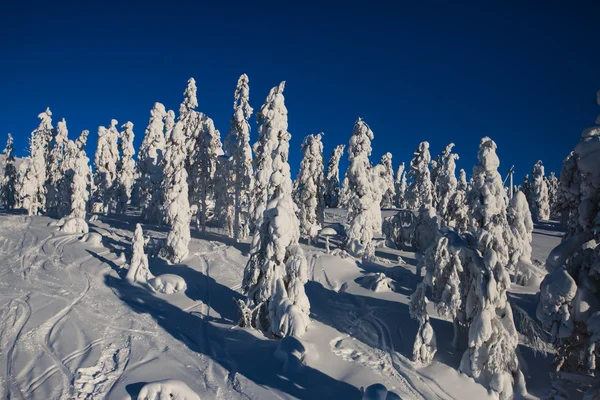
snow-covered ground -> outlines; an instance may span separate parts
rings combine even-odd
[[[372,264],[325,253],[324,241],[310,247],[303,241],[310,267],[309,281],[304,288],[310,300],[312,324],[299,345],[266,339],[260,332],[235,327],[239,317],[235,299],[243,298],[240,289],[249,243],[237,243],[215,231],[202,235],[193,230],[189,256],[181,264],[171,265],[152,255],[166,236],[167,230],[144,224],[144,234],[153,238],[147,245],[151,272],[156,276],[166,273],[182,276],[188,288],[176,294],[160,294],[125,280],[126,269],[122,267],[131,256],[131,238],[139,217],[134,215],[101,217],[90,225],[90,233],[102,235],[101,245],[79,241],[80,235],[60,233],[50,218],[1,213],[0,222],[0,388],[3,398],[43,399],[134,399],[147,382],[171,379],[181,380],[203,399],[268,399],[272,398],[333,399],[361,399],[360,387],[381,383],[404,399],[491,399],[484,387],[456,371],[463,351],[452,349],[452,322],[433,319],[439,349],[433,364],[424,368],[410,362],[418,322],[410,318],[407,303],[419,279],[415,277],[416,254],[382,247],[377,249],[378,262]],[[552,356],[536,355],[524,345],[519,348],[529,367],[525,372],[531,398],[538,398],[550,384],[549,372]],[[560,242],[561,228],[551,223],[538,225],[533,236],[533,259],[543,262],[551,249]],[[515,304],[534,316],[537,287],[513,287],[510,296]],[[328,210],[327,219],[332,225],[345,219],[341,210]],[[301,368],[282,365],[285,357],[303,357]]]

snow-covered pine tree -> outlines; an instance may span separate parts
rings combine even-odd
[[[36,130],[40,133],[40,145],[44,148],[44,152],[43,156],[45,164],[45,174],[44,176],[47,180],[50,175],[50,170],[52,167],[50,160],[50,154],[52,147],[52,141],[55,133],[52,124],[52,113],[48,107],[45,111],[37,116],[40,120],[40,124]],[[46,181],[42,182],[46,186]],[[45,210],[45,202],[44,204],[44,212]]]
[[[231,119],[230,130],[225,143],[225,153],[230,156],[231,169],[233,178],[234,194],[234,213],[233,236],[236,241],[247,237],[250,232],[250,211],[251,193],[253,186],[252,151],[250,144],[250,125],[248,121],[253,111],[249,103],[249,80],[247,74],[242,74],[238,80],[234,96],[234,113]]]
[[[133,144],[134,139],[133,124],[134,123],[128,122],[122,125],[123,130],[120,135],[121,137],[120,145],[121,155],[117,168],[117,192],[116,196],[117,202],[117,213],[125,213],[131,197],[132,188],[134,184],[136,175],[135,167],[135,162],[133,158],[135,151]]]
[[[119,159],[118,144],[119,133],[116,127],[118,121],[113,119],[108,129],[102,126],[99,127],[98,136],[97,147],[94,160],[95,173],[94,180],[96,187],[95,197],[97,202],[102,204],[94,206],[96,210],[106,214],[112,211],[112,206],[115,200],[116,167]]]
[[[185,161],[187,156],[185,138],[183,134],[183,124],[180,120],[172,130],[169,136],[163,163],[163,187],[162,191],[165,223],[171,227],[166,242],[167,254],[171,262],[178,263],[187,257],[189,251],[188,247],[191,239],[190,232],[190,226],[191,216],[188,195],[187,173],[185,169]]]
[[[403,161],[399,166],[396,173],[395,182],[395,186],[396,194],[394,202],[396,207],[402,209],[406,209],[406,200],[405,198],[407,186],[407,180],[405,168],[405,164]]]
[[[532,185],[530,179],[529,174],[526,174],[524,180],[522,187],[520,188],[523,193],[525,194],[526,198],[527,201],[530,206],[530,208],[533,204]]]
[[[14,209],[16,204],[18,195],[16,191],[17,175],[17,171],[15,167],[15,160],[13,142],[13,137],[9,132],[8,136],[6,146],[3,152],[6,158],[6,162],[4,170],[4,176],[2,186],[1,199],[7,210],[11,210]]]
[[[52,120],[51,118],[52,114],[48,108],[45,112],[39,114],[40,123],[37,129],[32,132],[30,140],[30,153],[28,166],[23,179],[23,184],[20,192],[22,207],[27,210],[29,215],[36,215],[45,211],[46,199],[47,155],[47,146],[51,139],[53,134]]]
[[[261,222],[268,198],[267,188],[273,171],[272,158],[273,148],[269,147],[273,144],[269,138],[273,135],[277,135],[277,132],[287,132],[287,109],[282,101],[283,97],[284,83],[282,82],[279,86],[273,87],[270,91],[263,105],[257,114],[258,130],[258,141],[253,145],[254,157],[253,161],[254,177],[254,185],[250,212],[251,224],[251,231],[253,232],[261,226]]]
[[[179,111],[178,122],[182,122],[182,128],[185,139],[187,156],[186,157],[186,170],[190,179],[193,173],[192,166],[196,160],[195,153],[200,131],[200,124],[203,118],[195,109],[198,107],[196,82],[194,78],[188,79],[187,86],[184,92],[184,99],[180,106]],[[194,188],[190,186],[190,199],[193,199],[194,193],[191,193]],[[191,180],[187,183],[192,183]]]
[[[306,136],[302,144],[303,157],[295,183],[293,196],[298,207],[298,215],[300,227],[300,234],[315,240],[323,224],[325,207],[324,198],[324,184],[323,145],[321,141],[321,134]]]
[[[244,272],[243,289],[248,296],[247,303],[241,305],[247,318],[241,322],[264,330],[276,337],[294,336],[301,337],[306,331],[310,322],[309,315],[310,305],[303,288],[308,278],[307,260],[298,242],[300,235],[299,224],[292,198],[292,182],[288,160],[290,135],[287,131],[287,111],[284,104],[283,90],[285,82],[282,82],[271,97],[274,112],[278,116],[270,121],[274,124],[265,125],[263,131],[265,148],[270,149],[272,173],[269,180],[268,193],[269,199],[259,228],[253,241],[254,250]]]
[[[162,201],[162,195],[158,199],[153,197],[154,192],[157,192],[161,185],[162,181],[162,170],[161,166],[166,144],[164,128],[165,129],[164,119],[168,116],[163,104],[156,102],[150,113],[150,117],[148,125],[145,131],[145,135],[139,150],[137,162],[138,178],[134,189],[135,195],[133,196],[136,203],[140,206],[144,219],[150,222],[159,223],[161,220],[160,210],[157,208]]]
[[[132,256],[128,268],[126,279],[131,282],[145,283],[155,276],[150,272],[149,267],[148,258],[144,251],[144,244],[145,242],[141,225],[138,223],[136,227],[132,241]]]
[[[531,215],[525,195],[518,190],[513,196],[509,203],[507,211],[507,218],[512,234],[510,235],[511,241],[509,244],[509,250],[510,264],[514,266],[518,266],[520,261],[527,263],[531,263],[531,256],[532,250],[531,246],[533,229],[533,224]]]
[[[91,169],[90,171],[89,160],[86,153],[85,148],[89,131],[84,130],[75,142],[76,154],[73,165],[74,169],[72,173],[70,192],[70,217],[75,218],[79,218],[85,220],[86,216],[88,203],[90,196],[90,190],[89,192]]]
[[[61,178],[58,190],[57,213],[61,218],[70,213],[71,198],[72,196],[72,184],[75,172],[75,166],[79,149],[75,141],[69,139],[66,144],[62,161],[60,165],[60,172]]]
[[[51,143],[51,148],[49,152],[46,187],[46,210],[53,213],[58,213],[59,206],[62,199],[61,192],[62,181],[64,177],[61,166],[68,141],[68,132],[65,119],[64,118],[56,124],[57,125],[54,136]]]
[[[557,207],[559,190],[560,185],[559,181],[554,172],[551,172],[547,179],[546,178],[546,182],[548,189],[548,193],[550,208],[550,216],[554,218],[558,217],[559,215],[557,211]]]
[[[234,207],[235,187],[235,177],[232,170],[230,157],[226,155],[222,155],[217,158],[217,164],[215,174],[214,196],[215,200],[214,213],[214,218],[218,226],[223,228],[226,234],[232,238],[234,235],[234,227],[235,211]]]
[[[449,226],[452,219],[452,217],[449,212],[449,204],[452,199],[457,188],[457,181],[455,173],[456,167],[456,162],[459,158],[457,154],[453,153],[452,152],[455,143],[449,143],[438,157],[437,164],[438,165],[435,183],[434,184],[435,196],[436,201],[435,202],[437,214],[441,217],[441,222],[442,226]]]
[[[395,197],[396,193],[394,182],[394,173],[392,163],[392,154],[388,152],[381,157],[380,164],[383,168],[381,169],[382,173],[381,177],[382,182],[385,186],[385,190],[382,197],[380,208],[389,208],[393,207]]]
[[[467,203],[467,194],[468,186],[466,178],[466,173],[464,169],[461,169],[459,173],[459,178],[455,192],[449,202],[447,211],[449,224],[454,227],[457,232],[462,233],[466,231],[469,225],[469,209]]]
[[[327,166],[327,170],[324,182],[325,188],[324,198],[326,207],[335,208],[339,207],[340,198],[340,194],[339,163],[345,149],[345,145],[342,144],[335,147],[329,160]]]
[[[377,196],[372,174],[372,168],[369,158],[372,150],[371,141],[374,137],[373,133],[367,124],[360,117],[355,123],[348,148],[348,158],[350,163],[347,170],[345,179],[348,196],[347,208],[348,220],[350,225],[347,235],[346,249],[354,256],[369,259],[374,257],[374,247],[372,241],[375,227],[381,220],[379,202],[375,202]]]
[[[534,165],[532,173],[533,180],[531,184],[531,194],[532,202],[530,205],[534,212],[534,218],[537,220],[548,220],[550,216],[550,205],[549,201],[548,188],[544,179],[544,167],[541,160]]]
[[[406,191],[406,198],[407,208],[413,210],[419,210],[422,205],[432,205],[433,198],[429,167],[431,159],[428,142],[421,142],[414,154],[414,158],[411,160],[410,169],[408,173],[408,178],[412,179]]]

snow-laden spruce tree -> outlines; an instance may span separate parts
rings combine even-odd
[[[149,267],[148,258],[144,250],[144,245],[145,241],[141,225],[138,222],[132,240],[132,256],[128,268],[126,279],[131,282],[145,283],[154,278],[154,275],[150,272]]]
[[[380,206],[382,208],[391,208],[394,204],[394,200],[396,193],[394,182],[394,173],[392,163],[392,154],[388,152],[382,156],[380,161],[380,165],[382,165],[382,173],[381,177],[382,182],[385,186],[385,190],[383,194]]]
[[[530,208],[533,204],[533,201],[532,184],[530,180],[529,174],[526,174],[524,180],[523,184],[520,189],[525,194],[526,198],[527,201],[530,206]]]
[[[464,169],[459,170],[459,177],[455,192],[449,201],[447,206],[448,224],[454,227],[455,230],[460,233],[465,232],[469,226],[469,208],[467,202],[467,197],[468,185],[466,177],[466,173]]]
[[[117,213],[125,213],[131,197],[132,188],[134,184],[136,175],[135,162],[133,158],[135,151],[133,144],[134,136],[133,127],[133,123],[129,122],[122,125],[123,130],[120,135],[121,139],[119,145],[121,152],[121,158],[119,161],[117,168],[117,191],[116,195],[117,203]]]
[[[115,202],[116,175],[119,158],[118,143],[119,133],[117,129],[118,120],[112,119],[108,129],[102,126],[99,127],[98,136],[97,147],[94,160],[94,165],[95,173],[94,180],[96,187],[96,201],[101,202],[101,207],[97,206],[102,213],[106,214],[112,211],[112,207]]]
[[[56,211],[59,217],[61,218],[70,213],[70,209],[72,192],[72,184],[75,172],[75,167],[79,149],[75,141],[69,139],[66,143],[62,161],[60,165],[60,172],[61,178],[58,189],[57,206]]]
[[[57,125],[54,136],[51,143],[51,148],[49,152],[47,173],[46,190],[46,210],[55,213],[57,212],[62,198],[60,191],[63,178],[63,170],[61,166],[65,153],[66,147],[68,140],[68,131],[64,117]]]
[[[415,152],[410,164],[410,169],[408,173],[408,178],[412,179],[406,191],[406,198],[407,208],[413,210],[419,210],[423,204],[431,207],[433,199],[432,186],[430,177],[429,164],[431,160],[428,142],[421,142]]]
[[[16,191],[17,175],[17,171],[15,165],[15,161],[13,141],[12,135],[9,132],[6,145],[3,153],[6,157],[6,161],[4,171],[4,176],[1,188],[1,196],[2,202],[8,210],[14,209],[16,204],[18,195]]]
[[[435,195],[435,202],[436,210],[441,219],[442,226],[449,226],[452,218],[449,212],[449,205],[457,188],[457,181],[455,172],[456,168],[456,162],[459,158],[457,154],[451,152],[455,144],[450,142],[438,157],[437,162],[438,168],[434,185]]]
[[[29,162],[24,177],[20,195],[22,207],[28,212],[28,215],[36,215],[45,211],[46,201],[47,153],[47,147],[51,140],[53,133],[52,120],[51,118],[52,114],[48,108],[45,112],[39,114],[40,123],[37,129],[31,133]]]
[[[394,205],[399,208],[402,209],[406,208],[405,194],[407,187],[405,165],[403,161],[399,166],[397,170],[394,183],[395,187],[395,192]]]
[[[570,207],[565,212],[572,217],[567,234],[560,245],[552,250],[546,262],[546,267],[550,272],[541,284],[537,316],[550,333],[557,352],[555,359],[555,369],[566,371],[583,371],[594,374],[598,373],[597,353],[600,337],[600,295],[597,289],[600,285],[600,195],[600,116],[594,125],[585,129],[579,142],[564,162],[560,178],[562,190],[565,194],[565,206]]]
[[[526,396],[525,382],[516,353],[519,339],[514,323],[512,311],[506,292],[511,280],[499,263],[492,248],[482,257],[477,250],[469,247],[466,241],[453,231],[446,228],[438,236],[434,244],[426,251],[422,262],[426,269],[426,275],[411,297],[409,308],[411,315],[419,321],[419,327],[414,345],[413,354],[415,361],[427,364],[432,361],[436,350],[435,332],[429,322],[426,306],[427,302],[432,302],[441,316],[452,320],[454,324],[454,346],[458,345],[462,331],[468,330],[468,348],[464,353],[459,367],[460,371],[472,377],[494,393],[501,399],[512,399],[514,392]]]
[[[277,135],[277,132],[287,132],[287,108],[285,107],[283,94],[284,86],[284,81],[279,86],[273,87],[270,91],[264,103],[261,108],[257,113],[258,133],[258,141],[253,145],[254,157],[253,161],[254,177],[254,183],[250,213],[251,223],[250,225],[252,233],[262,225],[261,222],[268,198],[267,188],[273,171],[272,158],[273,148],[268,147],[274,145],[270,139],[272,135]]]
[[[373,133],[367,124],[360,117],[355,123],[348,148],[348,157],[349,163],[345,179],[348,196],[347,207],[348,220],[350,225],[347,235],[346,249],[354,256],[369,259],[374,257],[373,235],[381,229],[381,214],[379,206],[380,197],[376,203],[378,190],[374,182],[374,176],[369,158],[372,150],[371,141],[374,137]]]
[[[532,250],[531,246],[533,229],[533,222],[527,201],[525,195],[518,190],[513,196],[509,203],[507,211],[507,218],[512,234],[510,235],[509,250],[510,264],[514,266],[518,266],[520,262],[531,263],[531,256]]]
[[[70,205],[69,216],[72,218],[77,218],[85,220],[86,216],[88,203],[90,196],[89,188],[90,174],[89,158],[87,156],[85,148],[89,131],[84,130],[75,143],[75,150],[76,154],[74,158],[73,167],[73,171],[68,175],[72,176],[70,184]]]
[[[187,173],[185,169],[185,160],[187,155],[183,130],[183,124],[180,120],[175,126],[170,133],[163,163],[163,186],[162,191],[163,199],[164,221],[170,228],[166,244],[167,254],[171,262],[178,263],[187,257],[189,243],[191,239],[190,232],[190,226],[191,216],[188,195]]]
[[[270,333],[276,337],[294,336],[301,337],[306,331],[310,322],[309,316],[310,304],[303,288],[308,278],[307,260],[298,242],[300,235],[299,224],[292,198],[292,181],[288,160],[290,135],[287,131],[287,114],[283,97],[284,81],[279,86],[273,100],[277,105],[278,123],[263,131],[266,136],[263,140],[269,142],[265,147],[271,150],[272,171],[268,186],[269,200],[264,211],[260,226],[253,241],[252,255],[244,271],[243,290],[248,296],[247,302],[240,305],[243,312],[242,325],[251,325]]]
[[[335,208],[339,207],[340,197],[339,163],[345,149],[345,145],[342,144],[335,147],[329,160],[327,166],[327,171],[324,180],[325,191],[324,192],[324,199],[326,207]]]
[[[300,234],[308,237],[312,239],[316,238],[324,220],[325,203],[324,202],[324,182],[323,147],[321,140],[321,134],[306,136],[302,144],[303,156],[295,183],[293,197],[298,207],[298,215],[300,227]]]
[[[235,211],[234,206],[235,186],[234,175],[231,166],[231,159],[226,155],[222,155],[217,158],[217,162],[215,174],[214,195],[214,218],[216,225],[224,229],[226,235],[230,237],[234,236],[234,225]]]
[[[187,84],[187,86],[183,93],[184,97],[179,109],[178,121],[182,123],[182,128],[185,139],[187,156],[186,157],[186,170],[188,174],[188,183],[193,183],[191,179],[193,173],[192,166],[196,159],[197,144],[200,134],[200,125],[203,119],[203,115],[194,110],[198,107],[196,82],[194,78],[189,78]],[[189,195],[191,202],[195,200],[194,186],[191,186]]]
[[[145,131],[145,135],[140,147],[138,154],[137,165],[138,177],[134,189],[135,195],[133,196],[134,200],[140,207],[142,211],[142,215],[147,221],[158,222],[158,210],[156,208],[157,204],[162,201],[162,197],[153,201],[153,194],[157,185],[160,185],[162,180],[162,173],[161,164],[166,144],[164,132],[164,120],[167,115],[164,105],[157,102],[151,111],[148,125]]]
[[[555,218],[559,216],[557,208],[558,198],[559,193],[560,185],[559,181],[554,172],[551,172],[549,176],[545,179],[548,189],[548,193],[550,208],[550,216]]]
[[[250,207],[253,184],[252,151],[250,144],[250,127],[249,120],[253,110],[249,103],[249,82],[247,74],[242,74],[238,80],[234,96],[234,113],[231,119],[230,130],[225,143],[225,153],[230,156],[231,170],[233,179],[234,201],[234,213],[233,236],[236,241],[247,237],[250,232]]]
[[[45,164],[45,180],[49,177],[50,173],[49,172],[52,167],[50,160],[50,152],[52,148],[52,141],[55,134],[54,129],[52,125],[52,113],[48,107],[44,112],[39,114],[38,117],[40,120],[40,124],[36,130],[40,135],[40,146],[44,148],[44,152],[43,156]],[[44,181],[44,185],[47,183]]]
[[[544,179],[544,167],[541,160],[534,165],[532,173],[531,194],[532,202],[530,205],[534,211],[534,218],[537,220],[548,220],[550,216],[550,207],[548,189],[546,182]]]

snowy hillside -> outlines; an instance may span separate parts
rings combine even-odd
[[[146,246],[152,275],[171,274],[184,279],[187,288],[175,294],[161,294],[144,285],[124,280],[131,255],[131,239],[140,215],[102,216],[90,223],[86,241],[79,240],[83,235],[60,233],[55,220],[44,216],[27,216],[19,212],[0,213],[0,385],[3,398],[50,399],[135,399],[145,383],[170,379],[182,381],[202,399],[255,399],[288,398],[317,399],[361,399],[360,388],[380,383],[404,399],[492,399],[485,388],[457,370],[463,350],[452,349],[452,323],[435,317],[431,320],[437,334],[438,351],[432,364],[424,368],[411,361],[418,322],[410,317],[407,304],[420,279],[415,276],[417,260],[416,253],[377,247],[372,263],[326,253],[323,235],[316,246],[301,242],[309,264],[309,279],[304,288],[310,302],[312,323],[300,341],[291,337],[280,341],[270,340],[257,330],[236,327],[240,315],[234,300],[242,299],[241,284],[250,246],[249,239],[238,243],[215,230],[193,231],[188,256],[179,264],[171,265],[153,253],[161,248],[169,230],[142,224],[145,235],[150,238]],[[551,355],[534,354],[524,343],[518,347],[529,368],[523,366],[530,398],[539,398],[550,385]],[[544,261],[551,249],[559,243],[562,230],[558,225],[547,223],[535,226],[532,259]],[[508,295],[512,303],[534,316],[538,287],[513,286]],[[345,211],[330,209],[326,213],[326,226],[344,222]],[[165,383],[157,391],[177,393],[187,389],[181,385]],[[331,237],[331,251],[337,247],[335,238]]]

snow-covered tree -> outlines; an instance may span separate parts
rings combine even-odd
[[[45,174],[44,176],[46,180],[50,175],[50,171],[52,167],[50,160],[50,154],[52,147],[52,141],[55,133],[54,129],[52,125],[52,118],[51,120],[52,113],[48,107],[46,111],[38,115],[38,117],[40,120],[40,124],[37,129],[37,131],[40,135],[40,145],[44,150],[43,156],[45,164]],[[44,205],[44,212],[45,210],[45,203]],[[44,186],[46,183],[44,181]]]
[[[345,145],[342,144],[335,147],[328,162],[326,175],[324,181],[325,188],[324,197],[326,207],[336,208],[339,206],[340,196],[339,163],[345,149]]]
[[[395,178],[395,197],[394,202],[396,207],[402,209],[406,208],[406,204],[405,197],[407,185],[406,178],[405,165],[403,161],[399,166]]]
[[[234,206],[235,186],[234,175],[231,166],[231,158],[225,155],[222,155],[217,158],[217,164],[215,174],[214,197],[215,197],[214,216],[217,225],[223,228],[226,234],[232,238],[234,235],[234,227],[235,211]]]
[[[112,206],[116,200],[115,196],[117,164],[119,159],[118,142],[119,134],[117,128],[118,121],[113,119],[108,129],[102,126],[99,126],[98,135],[97,147],[94,160],[95,173],[94,180],[96,187],[96,200],[101,203],[100,211],[106,214],[112,211]]]
[[[533,224],[531,215],[525,195],[519,191],[515,193],[510,201],[507,212],[508,222],[512,233],[509,245],[509,250],[510,264],[517,266],[521,260],[526,263],[531,263],[531,256],[532,250],[531,246],[533,229]]]
[[[144,250],[144,244],[145,242],[141,225],[138,223],[136,227],[132,241],[132,256],[128,268],[126,279],[131,282],[146,283],[155,276],[150,272],[149,267],[148,258]]]
[[[381,170],[382,172],[381,178],[382,182],[385,186],[385,191],[384,191],[380,206],[382,208],[389,208],[393,207],[395,197],[396,193],[394,182],[394,173],[392,163],[392,154],[388,152],[382,156],[380,163],[383,167]]]
[[[532,184],[530,180],[529,174],[526,174],[524,180],[522,187],[520,188],[523,193],[525,194],[527,201],[530,206],[534,203],[533,202]]]
[[[69,215],[73,218],[77,218],[85,220],[87,211],[87,207],[90,196],[89,187],[91,171],[89,165],[89,159],[85,151],[85,146],[87,141],[88,131],[85,129],[75,143],[75,150],[76,154],[74,158],[73,169],[70,174],[70,206]]]
[[[432,187],[430,176],[429,165],[431,159],[428,142],[421,142],[414,154],[414,158],[411,160],[410,169],[408,173],[408,178],[412,179],[406,191],[406,198],[407,208],[414,210],[419,210],[422,205],[432,205],[433,198]]]
[[[65,119],[64,118],[56,124],[57,125],[54,136],[51,143],[51,148],[49,152],[46,187],[46,191],[47,195],[46,200],[46,210],[52,212],[57,212],[62,199],[60,191],[62,185],[63,175],[63,170],[61,166],[65,153],[66,147],[68,140],[68,132]]]
[[[534,165],[532,173],[533,180],[531,184],[531,195],[532,203],[530,203],[530,207],[534,210],[534,218],[537,220],[548,220],[550,216],[550,207],[547,183],[544,179],[544,167],[541,160]]]
[[[52,122],[51,118],[52,114],[48,108],[46,111],[38,115],[40,123],[37,129],[32,132],[30,140],[30,160],[23,179],[23,184],[20,192],[22,207],[27,210],[29,215],[37,215],[45,210],[46,202],[46,189],[47,147],[51,140],[53,132]]]
[[[242,74],[238,81],[234,96],[234,113],[231,119],[230,131],[225,142],[225,153],[230,156],[231,170],[233,176],[234,196],[234,215],[233,236],[235,240],[245,239],[250,234],[250,211],[251,193],[253,186],[252,151],[250,144],[250,128],[249,119],[253,111],[249,103],[249,82],[247,74]]]
[[[468,186],[464,169],[461,169],[459,173],[459,177],[456,189],[448,204],[447,212],[449,225],[453,226],[456,231],[460,233],[465,232],[468,228],[469,224],[469,220],[468,216],[469,210],[467,203],[467,188]]]
[[[303,157],[295,183],[293,196],[298,208],[298,215],[300,227],[300,234],[305,235],[314,240],[323,224],[325,207],[324,198],[324,182],[323,147],[321,140],[321,134],[315,135],[307,135],[302,144]]]
[[[419,321],[419,328],[414,346],[413,355],[415,361],[427,364],[431,362],[436,350],[435,332],[429,322],[426,305],[429,301],[434,304],[439,315],[452,320],[454,324],[454,346],[458,345],[461,331],[468,330],[468,348],[464,353],[459,367],[460,371],[472,377],[502,399],[512,399],[515,391],[521,395],[526,395],[524,377],[521,371],[516,351],[519,339],[514,323],[512,311],[506,292],[510,282],[510,278],[503,268],[498,265],[493,248],[482,257],[478,251],[468,246],[466,241],[452,230],[446,230],[436,238],[436,243],[426,251],[422,262],[426,269],[426,275],[411,297],[410,308],[411,315]]]
[[[6,145],[3,153],[4,153],[6,160],[4,171],[4,176],[1,187],[1,196],[2,202],[8,210],[14,209],[16,204],[18,195],[16,191],[17,177],[17,171],[15,167],[15,159],[12,135],[9,132]]]
[[[134,190],[135,194],[133,197],[135,202],[139,205],[142,211],[142,216],[148,221],[159,222],[159,211],[158,206],[162,201],[162,197],[153,199],[153,195],[161,185],[162,181],[162,173],[161,164],[166,144],[164,130],[165,126],[164,121],[167,115],[164,105],[157,102],[151,111],[148,125],[145,131],[145,135],[138,153],[137,165],[138,177]]]
[[[196,82],[194,78],[190,78],[187,83],[187,86],[184,92],[184,101],[180,104],[178,121],[182,123],[182,128],[185,139],[187,156],[186,157],[186,170],[188,174],[188,178],[192,176],[192,166],[196,160],[195,153],[200,131],[200,125],[203,118],[199,113],[194,110],[198,107]]]
[[[253,241],[253,254],[248,263],[244,272],[243,289],[248,296],[247,302],[241,305],[246,317],[241,324],[249,324],[268,332],[277,337],[293,336],[300,337],[305,333],[310,322],[309,315],[310,305],[303,288],[308,278],[307,260],[298,242],[300,235],[299,224],[292,198],[292,181],[288,160],[290,135],[287,131],[287,111],[284,104],[283,90],[285,82],[282,82],[277,89],[271,91],[270,100],[275,108],[271,110],[275,117],[270,119],[271,123],[264,125],[262,129],[264,149],[270,149],[271,167],[272,171],[268,186],[268,201],[258,230]],[[263,107],[261,113],[268,109]]]
[[[372,172],[372,168],[369,158],[372,150],[371,141],[374,137],[373,133],[367,124],[360,117],[354,125],[353,132],[348,148],[348,156],[349,164],[345,178],[346,193],[348,193],[347,209],[348,219],[350,226],[348,231],[346,247],[350,253],[356,257],[361,257],[368,259],[374,257],[374,247],[372,241],[374,233],[381,229],[381,215],[379,206],[380,196],[377,202],[377,195]]]
[[[557,208],[558,198],[560,187],[559,181],[554,172],[551,172],[547,179],[546,178],[546,182],[548,189],[548,193],[550,208],[550,217],[558,217],[559,215]]]
[[[287,132],[287,109],[283,101],[284,81],[279,86],[273,87],[270,91],[263,105],[257,114],[258,130],[258,141],[253,145],[254,157],[253,161],[254,175],[254,186],[253,190],[250,214],[251,222],[251,232],[260,227],[262,219],[268,198],[267,188],[273,171],[272,156],[273,148],[269,147],[273,144],[270,140],[270,136],[279,134],[276,132]]]
[[[441,218],[441,222],[443,226],[449,226],[452,218],[449,212],[449,205],[452,200],[458,184],[455,173],[456,167],[456,162],[459,158],[457,154],[451,152],[455,143],[450,143],[437,158],[437,169],[435,183],[434,181],[436,211]]]
[[[133,144],[134,136],[133,127],[133,123],[128,122],[121,126],[125,129],[120,133],[121,139],[120,144],[121,156],[117,168],[117,192],[116,196],[117,202],[117,213],[125,213],[128,204],[131,198],[132,187],[135,181],[136,172],[135,169],[135,162],[133,158],[135,151]]]
[[[167,239],[166,248],[169,259],[174,263],[179,263],[187,256],[189,251],[188,247],[191,239],[190,232],[190,226],[191,216],[188,195],[187,173],[185,169],[186,149],[183,131],[183,124],[180,120],[172,130],[169,136],[163,163],[163,186],[162,191],[163,198],[164,222],[171,227]]]

